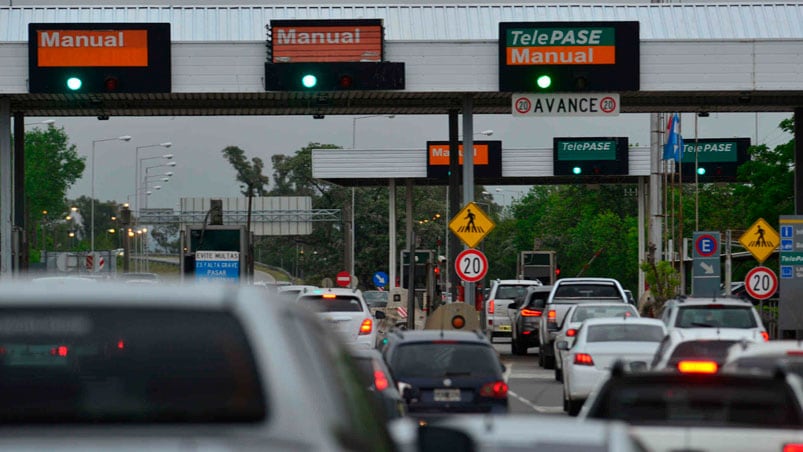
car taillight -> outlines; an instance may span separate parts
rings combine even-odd
[[[124,340],[120,339],[118,341],[116,345],[117,349],[122,350],[125,348],[125,344]]]
[[[336,294],[330,293],[324,293],[323,295],[322,293],[322,298],[327,299],[334,299],[336,298]]]
[[[577,332],[577,329],[572,328],[572,329],[567,330],[566,335],[568,337],[572,337],[576,336]]]
[[[555,310],[553,309],[548,311],[548,322],[555,323],[556,321],[557,314]]]
[[[387,377],[383,371],[379,369],[374,371],[374,384],[375,388],[379,391],[383,391],[387,389],[389,385],[389,381],[388,381]]]
[[[53,347],[50,351],[50,355],[64,357],[68,355],[68,347],[63,345],[61,346]]]
[[[584,353],[576,353],[574,356],[574,364],[578,365],[582,365],[593,366],[594,364],[593,360],[591,356],[591,355]]]
[[[769,341],[769,336],[768,332],[762,330],[761,335],[764,340],[765,341]]]
[[[543,311],[539,310],[527,309],[522,309],[521,312],[521,316],[526,317],[541,317]]]
[[[682,373],[693,373],[712,374],[717,372],[718,368],[718,364],[713,361],[705,361],[687,360],[682,361],[678,362],[677,366],[678,370]]]
[[[494,314],[494,306],[495,304],[493,299],[490,299],[488,305],[488,314]]]
[[[495,398],[506,398],[508,393],[508,385],[503,381],[494,381],[496,382],[487,383],[482,386],[480,390],[480,396],[484,397]]]
[[[792,443],[790,444],[784,444],[782,452],[803,452],[803,443]]]
[[[369,318],[363,320],[359,329],[359,335],[363,335],[370,334],[372,331],[372,320]]]
[[[789,356],[803,356],[803,350],[789,350],[785,353]]]

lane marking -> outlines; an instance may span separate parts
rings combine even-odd
[[[562,406],[539,406],[534,404],[530,401],[514,392],[509,390],[507,394],[511,395],[525,405],[537,412],[545,414],[556,414],[564,412]]]
[[[564,411],[562,406],[542,406],[536,405],[529,400],[521,396],[509,389],[508,394],[536,412],[547,414],[562,414]],[[514,364],[509,362],[505,364],[506,369],[503,376],[505,381],[508,382],[510,378],[519,379],[526,378],[530,379],[549,380],[554,379],[554,376],[550,374],[526,372],[518,373],[512,377],[513,365]]]

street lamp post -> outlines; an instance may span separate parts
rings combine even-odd
[[[355,251],[356,247],[355,238],[355,195],[356,191],[355,187],[352,187],[351,194],[351,207],[350,230],[350,243],[351,241],[349,252],[349,272],[352,278],[354,277],[355,265]],[[353,122],[352,127],[352,149],[356,149],[356,126],[358,120],[371,118],[382,117],[393,119],[396,115],[368,115],[366,116],[357,116],[352,118]],[[391,241],[395,239],[391,237]]]
[[[91,226],[90,224],[91,237],[90,244],[91,252],[94,253],[95,249],[95,220],[94,216],[95,208],[95,153],[96,143],[107,141],[130,141],[133,137],[126,135],[114,138],[110,138],[94,140],[92,141],[91,162],[91,169],[92,173],[91,182],[91,212],[90,217]]]
[[[157,156],[139,158],[137,154],[136,160],[135,175],[135,192],[136,194],[139,187],[140,187],[142,170],[142,162],[149,160],[157,159],[172,160],[174,156],[173,154],[166,154]],[[145,146],[142,147],[157,147],[159,146],[167,148],[171,147],[173,143],[168,142]],[[136,204],[132,210],[137,213],[141,207],[139,198],[136,198]]]
[[[168,167],[172,168],[176,166],[178,162],[172,161],[167,163],[149,166],[144,168],[144,176],[142,177],[140,189],[139,193],[141,194],[144,190],[147,190],[148,183],[156,181],[148,181],[154,177],[159,177],[166,182],[175,173],[168,171],[161,175],[148,176],[148,172],[152,169],[157,168],[163,168]],[[147,208],[147,198],[142,198],[142,206],[137,208]],[[170,159],[172,159],[172,155],[168,154]],[[143,161],[149,158],[144,158]],[[158,187],[157,190],[162,187]]]
[[[162,143],[138,146],[135,149],[135,176],[134,191],[136,192],[137,188],[139,184],[139,172],[140,164],[139,153],[140,149],[144,149],[148,148],[159,147],[170,148],[173,144],[170,142],[164,142]],[[139,207],[138,202],[136,206],[133,210],[136,211]]]

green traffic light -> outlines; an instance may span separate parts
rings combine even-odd
[[[302,85],[306,88],[312,88],[316,86],[317,84],[317,78],[315,75],[311,74],[305,74],[302,78]]]
[[[578,175],[582,173],[582,171],[581,167],[574,166],[572,170],[573,174]]]
[[[542,89],[545,89],[550,87],[552,83],[552,81],[551,76],[544,74],[546,75],[541,75],[537,77],[536,82],[537,86]]]
[[[80,89],[82,85],[82,81],[80,78],[76,77],[69,77],[66,82],[67,88],[73,91],[79,90]]]
[[[705,175],[706,171],[707,170],[703,167],[698,167],[697,172],[698,175]]]

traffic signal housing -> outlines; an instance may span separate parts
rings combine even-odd
[[[683,183],[691,183],[698,182],[703,183],[734,182],[738,181],[737,175],[739,166],[749,160],[748,150],[750,145],[750,138],[708,138],[704,139],[692,139],[684,140],[684,150],[680,168],[680,177]]]
[[[333,91],[394,90],[405,90],[405,63],[388,62],[305,62],[303,63],[265,63],[266,83],[266,91],[322,92]]]
[[[553,172],[555,176],[591,177],[598,176],[625,176],[629,174],[629,154],[627,137],[600,137],[566,138],[554,137],[553,142]]]

